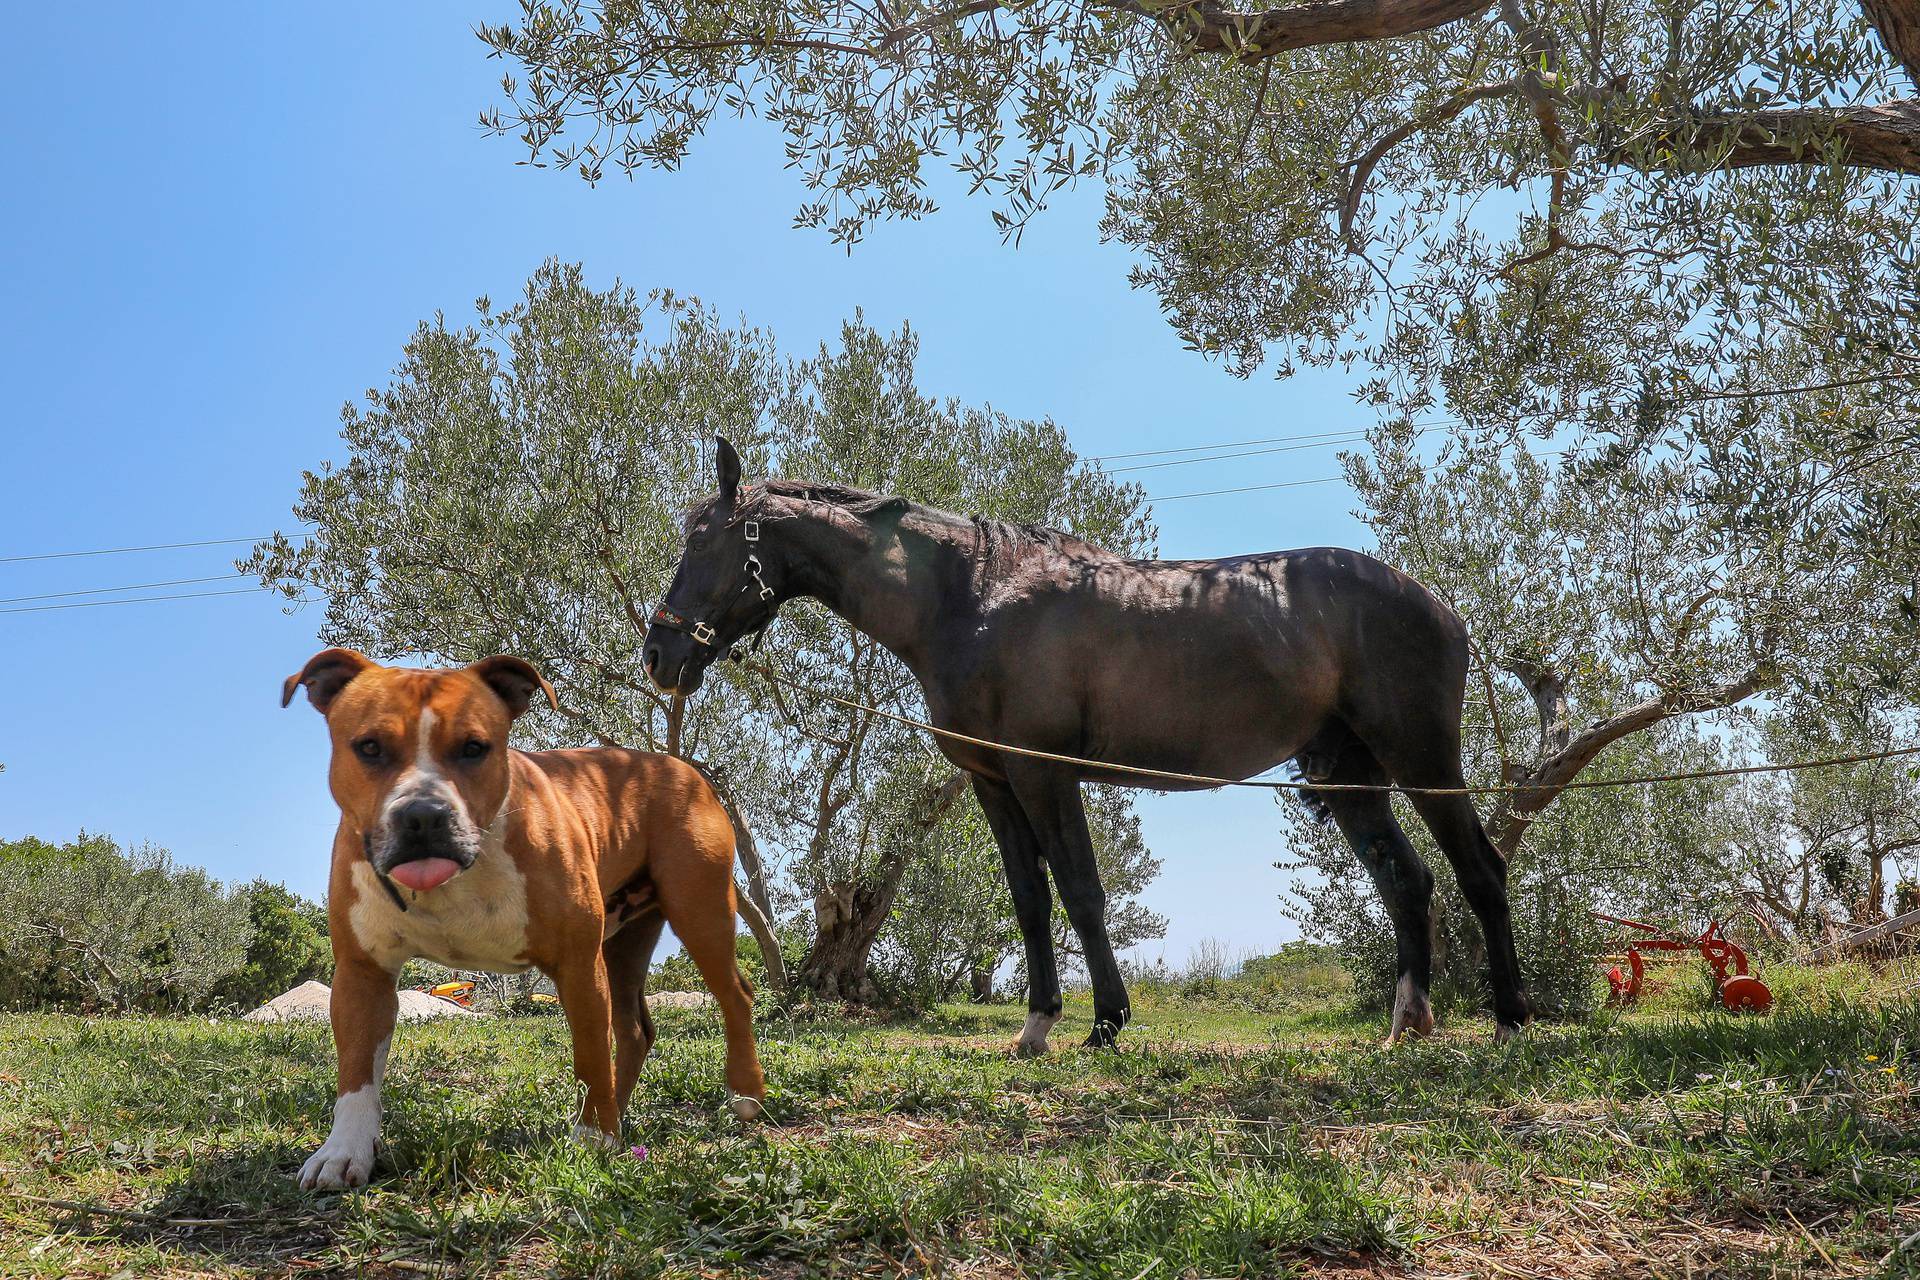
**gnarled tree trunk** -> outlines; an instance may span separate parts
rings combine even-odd
[[[830,884],[815,895],[816,936],[794,977],[795,985],[820,999],[870,1004],[878,1000],[868,970],[872,949],[891,909],[909,861],[964,788],[967,775],[953,772],[924,791],[911,821],[893,834],[878,866],[855,882]]]

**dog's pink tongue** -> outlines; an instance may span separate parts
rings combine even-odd
[[[461,870],[459,864],[452,859],[435,857],[409,861],[395,866],[389,873],[392,879],[407,888],[419,892],[431,890],[445,883]]]

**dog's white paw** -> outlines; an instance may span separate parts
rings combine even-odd
[[[583,1147],[605,1151],[614,1151],[620,1147],[620,1139],[618,1134],[606,1132],[593,1125],[576,1122],[571,1131],[572,1140]]]
[[[745,1095],[732,1095],[729,1100],[729,1104],[736,1117],[742,1121],[752,1121],[761,1118],[764,1113],[764,1108],[761,1100]]]
[[[369,1180],[375,1159],[375,1145],[372,1135],[340,1134],[337,1129],[303,1165],[297,1178],[302,1189],[343,1189],[364,1186]]]
[[[339,1189],[366,1185],[371,1176],[381,1118],[380,1092],[377,1080],[336,1099],[332,1128],[323,1145],[304,1164],[297,1178],[302,1189]],[[379,1050],[380,1060],[384,1060],[385,1044]]]

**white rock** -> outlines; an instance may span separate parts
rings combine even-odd
[[[651,1008],[668,1009],[696,1009],[709,1007],[714,1004],[713,996],[707,991],[667,991],[647,994],[647,1003]]]
[[[327,985],[316,981],[308,981],[244,1015],[242,1020],[259,1023],[290,1021],[328,1021],[331,992]],[[481,1015],[420,991],[402,990],[399,994],[398,1020],[403,1022],[443,1018],[467,1018]]]

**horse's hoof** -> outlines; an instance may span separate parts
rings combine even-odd
[[[1014,1048],[1015,1056],[1022,1058],[1032,1058],[1046,1055],[1049,1051],[1048,1038],[1050,1031],[1059,1019],[1059,1014],[1030,1013]]]
[[[1503,1045],[1524,1039],[1525,1029],[1525,1024],[1515,1024],[1497,1023],[1494,1038],[1495,1045]]]
[[[751,1122],[764,1117],[764,1107],[761,1100],[747,1095],[733,1095],[729,1100],[729,1105],[736,1117],[742,1122]]]

